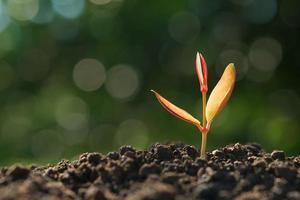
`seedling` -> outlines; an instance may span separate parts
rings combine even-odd
[[[200,86],[200,90],[202,94],[202,119],[203,121],[202,126],[200,121],[184,110],[176,106],[169,101],[154,90],[151,90],[155,95],[160,104],[169,112],[175,116],[191,124],[195,125],[202,134],[201,149],[200,154],[200,158],[205,159],[205,155],[207,139],[207,135],[210,129],[212,121],[215,117],[224,107],[228,101],[230,97],[234,87],[235,80],[236,74],[234,64],[232,63],[229,64],[224,71],[222,76],[212,91],[207,102],[207,96],[208,86],[207,82],[208,78],[207,65],[205,60],[203,56],[197,51],[195,66],[196,64],[196,72],[199,80]]]

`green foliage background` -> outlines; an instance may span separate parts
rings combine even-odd
[[[238,77],[236,87],[227,107],[214,121],[207,144],[210,150],[232,143],[259,142],[266,150],[283,149],[290,155],[300,154],[299,113],[300,109],[299,82],[300,57],[299,40],[300,29],[299,1],[255,0],[184,0],[172,1],[166,0],[148,1],[126,0],[54,0],[50,1],[36,0],[0,0],[0,11],[0,165],[6,165],[17,162],[26,163],[40,163],[55,162],[65,158],[71,159],[85,151],[98,151],[103,153],[118,149],[120,145],[128,144],[143,149],[155,142],[179,141],[197,146],[200,144],[200,135],[195,128],[175,118],[164,111],[148,90],[155,89],[173,102],[200,118],[201,108],[201,97],[197,80],[194,70],[194,62],[196,51],[203,52],[209,67],[209,89],[212,90],[226,65],[232,61],[237,65]]]

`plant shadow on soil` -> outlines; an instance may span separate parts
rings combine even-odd
[[[199,153],[195,147],[188,145],[175,143],[163,144],[153,144],[147,151],[138,151],[130,146],[122,146],[118,152],[109,152],[106,156],[99,153],[84,153],[76,160],[72,161],[64,160],[55,165],[26,167],[18,165],[2,168],[0,172],[0,200],[17,199],[32,200],[39,199],[48,200],[65,199],[112,200],[118,199],[133,200],[154,200],[223,199],[248,200],[283,199],[300,200],[300,157],[286,157],[284,151],[275,151],[267,153],[257,144],[248,144],[242,145],[238,143],[215,150],[207,154],[207,159],[203,160],[198,157]]]

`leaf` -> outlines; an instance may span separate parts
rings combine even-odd
[[[151,90],[155,95],[160,104],[169,112],[173,115],[189,123],[193,124],[197,126],[200,126],[200,121],[195,118],[187,112],[184,110],[176,106],[163,97],[155,91],[153,90]]]
[[[224,107],[228,101],[230,97],[233,90],[236,76],[236,73],[235,68],[233,62],[226,67],[222,76],[217,84],[211,93],[207,103],[206,111],[206,115],[207,123],[210,124],[213,119]]]

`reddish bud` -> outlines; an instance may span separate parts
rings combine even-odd
[[[199,81],[200,85],[200,89],[202,93],[206,93],[208,89],[207,80],[208,75],[207,70],[207,65],[205,60],[201,53],[197,52],[196,59],[196,71]]]

